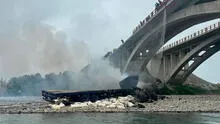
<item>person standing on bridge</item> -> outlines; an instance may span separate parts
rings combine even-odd
[[[157,0],[159,1],[155,4],[155,8],[157,12],[158,11],[162,8],[163,4],[164,3],[160,0]]]
[[[159,11],[162,7],[166,5],[169,0],[162,0],[164,1],[159,0],[158,1],[155,5],[156,7],[156,11]]]
[[[124,40],[122,38],[121,40],[122,44],[124,44]]]
[[[163,2],[160,0],[158,0],[159,5],[163,5]]]
[[[161,5],[157,2],[155,5],[155,10],[158,11],[160,10]]]
[[[149,14],[145,19],[145,23],[146,21],[147,23],[150,18]]]

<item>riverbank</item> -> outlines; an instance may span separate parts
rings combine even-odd
[[[105,106],[99,107],[101,106],[94,106],[72,107],[67,107],[63,106],[60,108],[55,109],[47,102],[43,101],[27,102],[21,103],[0,104],[0,113],[3,114],[17,114],[38,113],[62,113],[83,112],[220,112],[220,95],[195,95],[191,96],[181,95],[170,95],[172,96],[168,96],[163,100],[159,100],[152,103],[134,103],[139,106],[120,108],[110,108]]]

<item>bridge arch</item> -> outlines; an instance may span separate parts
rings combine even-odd
[[[178,11],[171,16],[167,21],[167,31],[165,40],[168,41],[179,33],[186,29],[191,27],[192,26],[197,24],[215,19],[220,17],[220,11],[219,13],[220,7],[220,2],[219,0],[215,0],[215,1],[208,2],[200,4],[195,4],[197,5],[190,6],[182,10]]]
[[[162,10],[155,15],[149,22],[144,25],[135,33],[123,44],[109,57],[115,67],[119,67],[122,73],[126,72],[130,74],[142,72],[146,69],[146,66],[149,62],[156,54],[159,49],[170,39],[179,33],[188,28],[196,24],[215,19],[220,17],[220,0],[217,0],[198,4],[194,4],[201,0],[199,0],[176,0],[174,4],[169,4],[166,9]],[[166,27],[166,31],[164,40],[160,40],[163,33],[164,26]],[[166,14],[166,23],[161,23],[165,16]],[[143,53],[141,57],[140,57],[140,53]],[[165,41],[161,44],[160,41]],[[149,52],[144,52],[147,50]],[[139,58],[144,58],[140,60]]]
[[[217,1],[213,1],[205,3],[194,5],[188,7],[184,9],[182,9],[176,12],[171,16],[167,18],[166,26],[166,30],[164,42],[165,43],[169,40],[175,36],[179,33],[192,26],[203,22],[212,20],[220,17],[220,0],[215,0]],[[150,37],[144,39],[144,37],[139,41],[141,42],[142,41],[143,42],[139,47],[137,51],[138,54],[141,51],[145,51],[143,50],[148,49],[151,51],[146,55],[145,59],[141,65],[140,66],[140,71],[144,71],[146,68],[146,66],[155,54],[162,46],[164,44],[160,44],[157,42],[155,42],[155,34],[161,35],[163,27],[163,25],[159,25],[150,32]]]
[[[183,83],[192,72],[200,65],[209,58],[220,50],[220,36],[218,35],[216,36],[212,36],[214,37],[207,39],[209,40],[204,41],[185,55],[185,56],[172,70],[165,78],[165,83]]]

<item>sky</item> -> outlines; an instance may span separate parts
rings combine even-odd
[[[2,70],[0,73],[3,77],[8,77],[30,73],[40,72],[45,73],[56,71],[62,71],[68,69],[79,69],[79,67],[83,67],[91,58],[98,58],[104,55],[107,51],[111,51],[121,45],[121,39],[125,40],[132,34],[132,30],[139,24],[139,21],[143,19],[153,10],[156,0],[138,0],[134,2],[133,0],[52,0],[0,0],[0,50],[0,69]],[[216,67],[220,61],[220,54],[218,53],[208,60],[195,71],[196,74],[211,82],[220,82],[220,78],[218,75],[218,70]],[[176,37],[177,39],[213,22],[209,22],[202,25],[196,26],[184,32]],[[169,43],[176,40],[174,38]],[[62,61],[59,60],[61,56]]]

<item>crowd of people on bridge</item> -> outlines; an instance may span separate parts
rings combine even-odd
[[[165,5],[166,7],[166,4],[171,0],[161,0],[163,1],[159,0],[157,0],[159,1],[155,3],[155,10],[151,12],[151,14],[146,17],[143,21],[140,21],[140,24],[137,26],[136,27],[133,31],[133,34],[138,30],[145,24],[159,11],[161,10],[159,9],[162,9]]]

